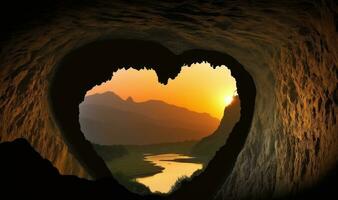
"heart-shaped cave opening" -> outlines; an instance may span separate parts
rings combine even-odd
[[[119,39],[121,40],[104,40],[91,43],[78,48],[66,55],[55,71],[50,86],[50,100],[55,119],[61,129],[63,136],[71,151],[94,179],[108,178],[112,178],[112,173],[102,158],[98,155],[90,141],[86,140],[84,135],[80,128],[79,117],[79,104],[84,101],[86,93],[92,88],[110,79],[113,73],[122,68],[132,68],[137,70],[146,69],[155,71],[159,82],[163,84],[167,84],[169,79],[174,79],[180,73],[182,66],[189,66],[195,63],[209,62],[211,67],[222,66],[227,66],[236,80],[236,85],[238,96],[240,100],[240,116],[239,120],[233,127],[231,131],[223,141],[220,142],[221,146],[217,151],[212,152],[214,156],[205,166],[203,171],[189,181],[182,181],[179,188],[166,197],[178,199],[187,199],[192,192],[203,199],[207,199],[216,192],[218,188],[222,185],[230,173],[235,163],[237,157],[243,147],[250,128],[254,110],[256,90],[253,80],[249,74],[240,63],[227,54],[208,50],[190,50],[178,55],[173,54],[171,51],[159,44],[148,41]],[[123,187],[116,182],[111,183],[115,191],[124,191]],[[96,146],[96,150],[101,148]],[[105,158],[101,151],[101,156]],[[207,182],[208,187],[204,186]]]
[[[211,67],[209,63],[204,62],[181,67],[181,71],[174,80],[170,79],[167,84],[160,84],[154,70],[120,69],[113,73],[112,79],[97,86],[88,91],[84,100],[79,106],[81,130],[89,141],[93,143],[94,148],[104,160],[116,179],[123,185],[131,191],[143,195],[153,193],[167,194],[177,190],[183,182],[187,182],[203,171],[218,149],[224,145],[234,125],[238,122],[240,114],[240,102],[236,90],[236,81],[231,75],[230,70],[225,66]]]

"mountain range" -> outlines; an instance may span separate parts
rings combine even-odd
[[[120,97],[116,94],[112,92],[107,92],[103,93],[86,96],[84,100],[79,106],[80,112],[79,118],[82,131],[87,139],[92,142],[98,144],[110,145],[117,144],[129,145],[134,144],[140,145],[161,143],[176,142],[192,140],[198,140],[207,136],[214,132],[219,125],[220,121],[206,113],[200,113],[189,110],[185,108],[169,104],[159,100],[150,100],[142,102],[136,102],[130,97],[125,100]]]

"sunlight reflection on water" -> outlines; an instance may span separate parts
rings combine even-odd
[[[196,170],[202,169],[203,165],[199,163],[177,162],[172,160],[179,159],[187,159],[192,157],[176,154],[159,154],[157,155],[151,155],[145,156],[145,160],[153,163],[158,166],[160,166],[164,168],[162,172],[156,174],[148,177],[137,178],[136,181],[145,185],[148,186],[151,191],[154,192],[168,193],[179,177],[185,176],[190,177]]]

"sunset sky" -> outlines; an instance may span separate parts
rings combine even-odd
[[[102,84],[91,89],[86,95],[101,93],[108,91],[112,91],[124,99],[128,98],[130,95],[136,103],[152,99],[161,100],[168,103],[187,108],[187,109],[198,112],[205,112],[216,118],[220,119],[222,118],[225,106],[230,103],[234,94],[237,94],[236,89],[236,83],[234,78],[230,75],[230,71],[225,66],[221,66],[214,69],[207,63],[192,64],[191,67],[183,66],[181,71],[174,80],[169,79],[168,85],[159,84],[155,70],[143,70],[127,69],[129,70],[121,69],[114,73],[112,79]]]

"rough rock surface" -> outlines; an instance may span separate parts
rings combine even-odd
[[[127,6],[123,3],[100,3],[67,9],[58,9],[50,20],[37,19],[19,31],[13,33],[12,37],[4,42],[0,54],[0,141],[6,141],[21,137],[26,138],[42,156],[51,161],[62,174],[88,176],[85,170],[69,150],[61,135],[61,131],[55,123],[49,106],[48,89],[54,71],[63,57],[73,49],[89,42],[104,38],[129,38],[155,41],[165,46],[177,54],[183,51],[196,48],[224,52],[236,58],[254,78],[257,90],[255,113],[253,124],[245,145],[238,159],[231,175],[215,197],[221,199],[230,198],[257,198],[277,196],[285,193],[296,192],[315,183],[338,163],[338,129],[337,125],[338,101],[338,33],[338,9],[334,1],[272,1],[223,1],[195,3],[191,1],[132,3]]]

